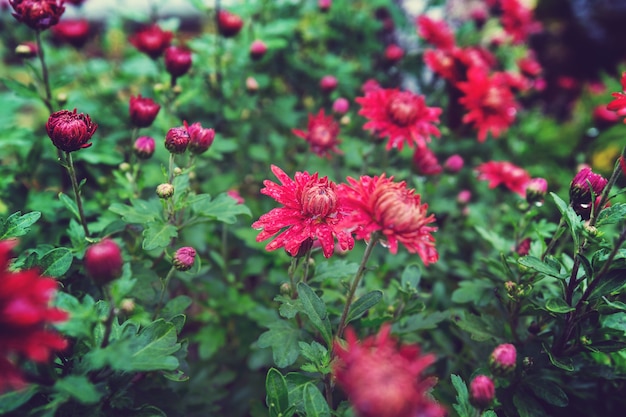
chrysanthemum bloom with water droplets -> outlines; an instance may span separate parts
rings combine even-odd
[[[283,205],[261,216],[258,221],[253,223],[252,227],[261,231],[255,240],[259,242],[276,235],[272,241],[266,246],[266,250],[271,251],[283,247],[292,257],[297,255],[303,242],[318,239],[326,259],[333,255],[335,237],[343,250],[352,249],[354,245],[354,241],[350,233],[344,230],[341,226],[345,214],[338,197],[337,186],[326,177],[318,178],[318,173],[311,175],[307,172],[296,172],[293,180],[283,171],[279,167],[272,165],[271,170],[281,183],[280,185],[266,179],[261,193],[270,196]]]
[[[346,345],[336,341],[333,349],[335,357],[332,363],[332,373],[338,385],[347,395],[356,415],[360,417],[442,417],[446,415],[446,410],[433,400],[428,392],[435,384],[435,378],[424,378],[422,374],[436,359],[432,354],[422,355],[418,345],[400,345],[390,334],[391,326],[385,323],[377,335],[369,337],[360,342],[352,328],[346,329]]]
[[[52,278],[41,276],[36,269],[31,269],[14,272],[9,270],[10,253],[17,241],[6,240],[0,242],[0,393],[8,388],[19,388],[24,385],[23,376],[14,363],[15,360],[26,359],[41,363],[47,362],[52,352],[63,350],[67,345],[67,341],[59,335],[47,328],[49,324],[67,320],[68,316],[66,312],[50,306],[51,301],[57,288],[57,281]]]
[[[397,89],[380,89],[370,91],[363,97],[356,98],[356,102],[363,106],[358,113],[368,119],[363,128],[375,131],[380,138],[388,137],[387,150],[394,148],[402,149],[405,143],[411,148],[415,145],[424,146],[431,140],[431,136],[440,137],[440,130],[432,123],[438,123],[442,108],[428,107],[423,96],[407,91],[401,91]]]
[[[501,185],[514,192],[524,198],[526,194],[526,189],[531,179],[530,175],[524,169],[513,164],[507,161],[490,161],[479,165],[476,169],[479,180],[485,180],[489,182],[489,188],[494,188]]]
[[[337,137],[340,130],[339,126],[332,116],[326,116],[322,108],[317,115],[308,114],[308,131],[304,131],[296,129],[291,130],[294,134],[306,140],[309,144],[312,152],[320,156],[325,156],[330,157],[330,151],[339,154],[343,153],[336,147],[340,142]]]
[[[478,131],[478,142],[484,142],[489,131],[496,139],[514,122],[518,105],[510,88],[508,79],[504,73],[494,73],[490,76],[486,68],[475,66],[469,69],[467,73],[467,81],[455,84],[465,95],[458,100],[468,111],[463,118],[463,123],[472,124]]]
[[[362,176],[358,180],[348,177],[348,184],[339,185],[342,202],[350,213],[343,225],[348,229],[355,232],[357,239],[364,239],[369,241],[374,233],[380,233],[381,243],[388,247],[391,253],[397,253],[399,243],[403,244],[410,253],[417,253],[426,265],[438,261],[438,255],[435,245],[435,238],[430,234],[438,228],[429,224],[435,221],[434,215],[427,215],[428,204],[421,204],[421,196],[415,193],[413,189],[408,189],[405,182],[394,182],[392,177],[382,176]]]

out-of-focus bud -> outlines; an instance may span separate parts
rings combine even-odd
[[[520,242],[519,243],[515,249],[517,254],[520,256],[524,256],[528,255],[530,248],[531,243],[531,239],[530,238],[526,238]]]
[[[169,183],[162,183],[157,186],[156,190],[156,194],[157,194],[159,198],[166,200],[171,198],[174,194],[175,189],[173,185]]]
[[[20,44],[16,47],[15,52],[17,55],[23,58],[35,58],[38,54],[38,48],[36,43],[27,41]]]
[[[285,282],[280,285],[280,291],[281,295],[287,296],[291,295],[291,293],[292,289],[290,284],[286,282]]]
[[[485,408],[491,404],[495,396],[495,386],[493,381],[490,377],[483,375],[478,375],[470,382],[470,402],[475,406],[479,408]]]
[[[166,69],[174,79],[187,73],[192,65],[192,56],[191,51],[181,47],[171,46],[165,50],[164,60]]]
[[[63,20],[56,25],[52,27],[52,34],[59,41],[70,44],[76,48],[80,48],[84,46],[88,39],[90,31],[90,26],[88,21],[84,19],[69,19],[67,20]]]
[[[322,92],[326,93],[330,93],[331,92],[337,88],[338,82],[337,78],[331,75],[326,75],[320,80],[320,84],[319,84],[322,91]]]
[[[245,83],[247,91],[251,93],[255,93],[259,90],[259,85],[256,79],[251,76],[249,76],[248,78],[247,76]]]
[[[384,57],[386,62],[393,65],[399,62],[404,56],[404,50],[399,46],[395,44],[392,44],[387,46],[384,52]]]
[[[231,189],[226,192],[226,194],[237,202],[237,204],[243,204],[246,202],[245,201],[239,192],[240,191],[234,190],[236,189]]]
[[[517,352],[515,346],[511,344],[500,344],[494,349],[489,358],[489,366],[494,375],[501,376],[506,376],[512,374],[516,368]]]
[[[569,196],[570,194],[570,203],[576,213],[580,215],[585,220],[590,219],[592,204],[592,192],[595,196],[599,196],[603,191],[608,182],[605,178],[598,174],[596,174],[589,168],[584,168],[576,174],[571,182]]]
[[[68,98],[68,94],[63,92],[59,92],[56,96],[56,100],[58,105],[63,106],[67,103]]]
[[[169,46],[173,37],[173,33],[168,31],[163,31],[158,25],[154,24],[138,32],[129,38],[130,43],[134,46],[141,52],[145,53],[153,59],[160,57],[168,46]]]
[[[319,10],[323,12],[327,12],[330,8],[332,4],[332,0],[318,0],[318,4]]]
[[[261,40],[256,39],[258,40],[253,41],[250,47],[249,53],[251,58],[254,60],[258,60],[262,58],[264,56],[268,49],[266,44]]]
[[[131,170],[131,166],[130,164],[126,162],[122,162],[119,166],[120,171],[124,172],[128,172]]]
[[[210,147],[214,141],[215,133],[214,129],[210,128],[203,128],[199,122],[197,122],[187,127],[190,139],[188,148],[192,154],[197,155],[201,154],[207,151]]]
[[[195,249],[191,247],[182,247],[175,252],[172,263],[175,269],[179,271],[186,271],[192,268],[193,264],[194,265],[196,253]]]
[[[11,14],[15,17],[14,18],[35,30],[41,31],[57,24],[65,9],[63,0],[40,0],[36,1],[32,0],[14,0],[9,2],[15,12]]]
[[[121,300],[120,305],[120,310],[125,313],[129,314],[133,312],[135,308],[135,303],[133,299],[127,298],[125,298]]]
[[[334,113],[341,115],[345,114],[349,109],[349,101],[345,98],[341,97],[336,99],[333,103],[333,107],[332,108]]]
[[[175,167],[173,171],[174,178],[175,177],[176,177],[182,174],[183,171],[182,170],[180,167]]]
[[[464,166],[464,162],[463,158],[459,155],[455,154],[446,159],[444,163],[444,168],[447,172],[452,173],[456,173],[460,171],[463,167]]]
[[[168,151],[173,154],[180,154],[185,152],[189,144],[190,140],[190,136],[186,128],[182,127],[170,128],[166,135],[165,142],[165,146]]]
[[[112,240],[106,238],[101,241],[92,245],[86,250],[84,258],[84,265],[87,272],[97,285],[104,285],[120,277],[122,272],[123,262],[120,247]]]
[[[472,194],[471,196],[471,191],[467,190],[462,190],[458,193],[457,197],[457,201],[460,205],[464,205],[468,204],[471,200]]]
[[[219,12],[217,18],[217,23],[219,32],[225,37],[232,37],[238,34],[241,29],[243,25],[243,21],[241,17],[237,15],[222,9]]]
[[[155,140],[151,137],[146,136],[142,136],[137,138],[134,144],[134,152],[139,159],[147,159],[151,157],[154,153],[155,149]]]
[[[437,159],[435,155],[428,147],[424,146],[418,146],[415,151],[413,157],[413,165],[418,174],[427,176],[440,174],[442,172],[442,168]]]
[[[142,98],[140,94],[136,97],[131,95],[129,102],[129,113],[131,122],[134,126],[142,128],[145,127],[149,127],[154,121],[158,114],[160,109],[160,105],[150,98]]]
[[[546,195],[548,186],[547,181],[543,178],[532,178],[528,183],[526,190],[526,201],[530,204],[542,205],[545,196]]]

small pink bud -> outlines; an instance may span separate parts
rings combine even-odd
[[[329,93],[336,89],[336,88],[338,84],[337,78],[331,75],[327,75],[323,77],[322,78],[319,85],[322,91],[326,93]]]
[[[338,114],[342,115],[346,113],[349,109],[349,102],[346,98],[340,97],[335,100],[333,104],[333,111]]]
[[[459,155],[455,154],[451,156],[444,162],[444,167],[446,171],[452,173],[456,173],[460,171],[463,167],[464,166],[464,162],[463,158]]]
[[[541,205],[547,192],[548,185],[546,180],[543,178],[532,178],[528,183],[526,190],[526,201],[530,204],[536,204]]]
[[[191,51],[187,50],[187,49],[175,46],[170,46],[165,51],[165,55],[164,57],[166,70],[170,73],[173,78],[180,77],[188,72],[192,65],[192,56]]]
[[[219,12],[217,16],[217,23],[219,32],[225,37],[232,37],[238,34],[243,26],[243,21],[241,17],[237,15],[222,9]]]
[[[426,176],[435,175],[442,173],[442,168],[437,159],[434,153],[426,146],[422,147],[418,146],[415,151],[413,157],[413,165],[418,174]]]
[[[246,86],[246,88],[250,93],[254,93],[258,91],[259,87],[258,81],[254,78],[250,76],[248,77],[247,77],[245,82]]]
[[[134,126],[142,128],[145,127],[149,127],[154,121],[157,116],[160,109],[160,105],[150,98],[142,98],[140,94],[137,97],[131,96],[129,103],[129,113],[131,121]]]
[[[404,50],[399,46],[395,44],[391,44],[386,47],[384,54],[385,59],[389,64],[394,64],[400,61],[404,56]]]
[[[471,200],[472,194],[471,196],[471,191],[467,190],[462,190],[458,193],[457,198],[457,202],[462,205],[464,205],[468,204]]]
[[[595,196],[599,196],[603,191],[608,182],[605,178],[598,174],[594,173],[591,169],[587,167],[579,171],[574,177],[570,186],[570,203],[577,214],[581,215],[584,221],[590,219],[592,199],[592,191]]]
[[[318,0],[318,4],[319,10],[323,12],[327,12],[330,8],[332,4],[332,0]]]
[[[240,191],[234,190],[236,189],[231,189],[226,192],[226,194],[237,202],[237,204],[243,204],[246,202],[245,201],[239,192]]]
[[[165,146],[168,151],[173,154],[180,154],[185,152],[189,144],[190,140],[190,136],[186,128],[182,127],[176,127],[172,128],[167,132],[165,140]]]
[[[92,245],[86,250],[84,260],[84,265],[87,272],[97,285],[104,285],[116,279],[121,275],[123,263],[120,247],[112,240],[106,238],[101,241]]]
[[[150,158],[153,154],[155,150],[155,142],[153,138],[147,136],[143,136],[136,139],[134,146],[134,151],[139,159],[146,159]]]
[[[251,43],[250,50],[249,49],[250,57],[254,60],[258,60],[262,58],[264,56],[268,49],[266,45],[263,41],[259,40],[256,40]]]
[[[470,384],[470,402],[475,406],[479,408],[485,408],[491,404],[495,396],[495,385],[490,377],[483,375],[479,375],[473,379]]]
[[[192,268],[193,264],[194,265],[196,253],[195,249],[191,247],[182,247],[176,251],[172,263],[176,270],[181,271],[186,271]]]
[[[524,256],[528,255],[530,248],[531,243],[531,239],[530,238],[526,238],[520,242],[519,243],[515,249],[516,253],[520,256]]]
[[[498,376],[503,376],[510,375],[515,370],[516,366],[517,352],[515,346],[511,344],[500,344],[492,352],[489,359],[489,365],[492,372]]]
[[[88,21],[84,19],[69,19],[60,21],[58,24],[52,27],[52,32],[55,38],[62,42],[68,43],[77,48],[84,46],[88,39],[90,31],[90,25]]]

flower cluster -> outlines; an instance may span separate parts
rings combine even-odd
[[[338,386],[342,388],[359,417],[444,417],[447,411],[431,398],[428,392],[435,384],[435,378],[423,378],[424,370],[436,360],[433,354],[422,355],[418,345],[398,345],[397,341],[390,335],[391,325],[385,324],[377,334],[359,342],[355,333],[351,328],[346,329],[346,346],[336,341],[333,350],[335,356],[332,366],[332,372]]]
[[[65,349],[67,345],[67,341],[57,334],[47,328],[49,324],[65,321],[68,317],[67,313],[49,305],[57,287],[57,282],[52,278],[41,276],[36,270],[32,269],[15,272],[9,270],[10,253],[16,242],[12,241],[0,241],[0,341],[0,393],[8,388],[18,388],[24,384],[23,377],[14,363],[17,358],[24,358],[43,363],[48,361],[51,353]]]

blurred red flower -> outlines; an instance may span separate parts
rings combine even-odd
[[[485,180],[489,182],[489,188],[493,188],[502,185],[521,196],[525,197],[527,185],[531,179],[530,175],[524,169],[513,164],[507,161],[491,161],[479,165],[476,169],[479,180]]]
[[[458,100],[468,111],[463,118],[463,123],[472,123],[478,131],[478,142],[485,142],[489,130],[496,139],[513,123],[519,106],[514,97],[509,84],[509,78],[503,73],[496,72],[490,76],[485,68],[474,66],[467,71],[467,81],[456,83],[457,87],[465,94]]]
[[[418,35],[438,49],[448,49],[455,46],[455,41],[454,34],[445,21],[441,20],[441,21],[433,19],[425,15],[420,15],[416,20]]]
[[[334,241],[336,237],[342,250],[353,249],[354,241],[351,235],[339,226],[344,218],[344,211],[337,196],[337,186],[326,177],[318,178],[318,173],[311,175],[307,172],[296,172],[293,180],[283,171],[279,167],[272,165],[271,170],[281,183],[281,186],[269,180],[265,180],[261,193],[270,196],[283,205],[283,207],[275,208],[260,217],[258,221],[253,223],[252,227],[261,231],[256,238],[257,242],[265,240],[286,229],[279,234],[266,246],[266,250],[271,251],[283,247],[292,256],[296,256],[302,244],[313,239],[318,239],[321,244],[325,258],[332,256],[334,249]]]
[[[84,19],[70,19],[66,20],[63,20],[51,28],[54,37],[63,42],[68,43],[77,48],[84,46],[88,39],[90,28],[89,22]]]
[[[66,312],[49,306],[57,287],[57,281],[52,278],[42,276],[34,269],[13,272],[8,270],[10,253],[16,242],[7,240],[0,242],[0,393],[8,388],[20,388],[24,383],[20,372],[13,362],[16,358],[24,358],[39,362],[45,362],[49,360],[51,352],[66,349],[67,341],[56,333],[47,329],[48,324],[67,320],[68,316]]]
[[[170,44],[173,37],[173,33],[168,31],[163,31],[158,25],[154,24],[136,33],[129,38],[129,42],[141,52],[145,53],[153,59],[155,59],[162,55],[165,50]]]
[[[518,44],[525,42],[529,36],[542,30],[542,24],[534,20],[532,9],[528,8],[518,0],[501,0],[500,5],[502,10],[501,23],[506,33],[512,37],[513,43]]]
[[[611,94],[614,98],[607,106],[607,110],[615,111],[620,116],[626,116],[626,71],[622,73],[621,82],[623,92],[615,92]],[[626,118],[623,122],[626,123]]]
[[[419,194],[415,194],[413,189],[408,189],[405,182],[394,182],[392,177],[387,177],[383,174],[375,177],[363,176],[358,180],[348,177],[348,184],[339,185],[342,202],[349,214],[344,223],[344,228],[356,232],[356,238],[370,240],[373,233],[380,232],[383,245],[388,246],[391,253],[397,253],[399,243],[403,244],[410,253],[417,253],[426,265],[438,261],[438,255],[435,245],[435,240],[431,233],[438,229],[434,226],[428,226],[435,220],[434,215],[427,215],[428,204],[421,204],[421,198]]]
[[[366,338],[363,342],[359,342],[355,333],[350,327],[346,329],[346,346],[336,340],[333,350],[335,356],[332,366],[332,372],[339,387],[344,390],[358,417],[444,417],[447,411],[429,396],[428,392],[436,383],[435,378],[423,378],[422,373],[436,360],[433,354],[422,355],[418,345],[400,345],[390,334],[391,328],[390,324],[384,324],[377,335]]]
[[[355,101],[361,105],[360,114],[369,120],[362,128],[373,130],[381,138],[388,136],[389,140],[386,147],[387,151],[393,148],[402,149],[406,142],[410,148],[415,144],[425,147],[431,135],[440,137],[440,130],[432,123],[438,123],[442,108],[427,107],[423,96],[407,91],[401,91],[397,89],[382,89],[371,90],[363,97],[358,97]]]
[[[337,137],[340,130],[339,126],[332,116],[326,116],[322,108],[317,115],[308,114],[308,131],[293,129],[292,132],[299,137],[305,139],[309,144],[312,152],[320,156],[330,156],[331,151],[338,154],[342,153],[337,147],[340,142]]]

